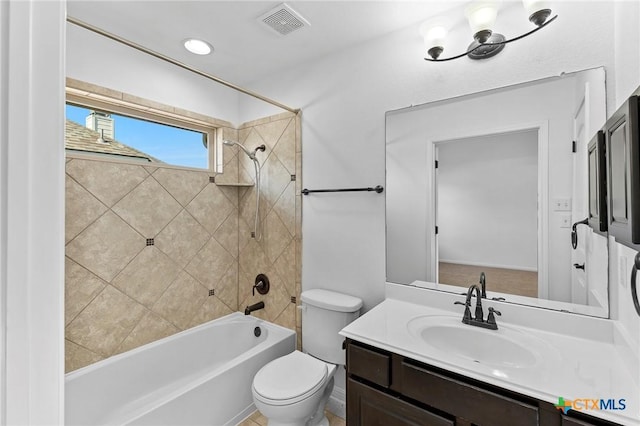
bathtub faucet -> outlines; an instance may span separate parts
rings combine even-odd
[[[245,315],[249,315],[252,312],[256,311],[260,309],[264,309],[265,305],[263,301],[261,301],[259,302],[254,304],[246,307],[244,313]]]

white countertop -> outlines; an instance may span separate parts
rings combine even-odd
[[[440,352],[409,332],[407,325],[412,319],[427,315],[459,315],[461,320],[463,307],[453,305],[454,300],[464,300],[463,296],[404,286],[408,289],[394,289],[383,302],[343,329],[340,335],[478,380],[554,404],[562,397],[566,400],[583,399],[625,399],[626,405],[625,410],[584,410],[585,414],[626,425],[640,425],[640,387],[636,354],[631,354],[617,343],[612,321],[563,313],[545,311],[482,300],[486,316],[488,306],[494,306],[504,314],[496,319],[500,330],[501,323],[506,329],[514,329],[542,342],[545,350],[540,363],[531,368],[503,368],[478,364],[473,361]],[[544,315],[544,319],[536,320],[536,315]],[[479,328],[478,332],[494,332]]]

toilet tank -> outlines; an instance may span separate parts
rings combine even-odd
[[[339,335],[339,331],[358,317],[363,302],[360,298],[332,291],[321,289],[313,289],[302,292],[301,296],[302,306],[302,338],[303,352],[333,364],[345,364],[345,352],[342,347],[343,337]]]

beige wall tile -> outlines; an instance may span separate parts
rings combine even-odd
[[[253,286],[255,282],[255,276],[249,276],[243,269],[239,267],[238,270],[238,310],[242,311],[246,305],[245,302],[246,299],[251,296]]]
[[[67,327],[66,332],[67,339],[105,357],[111,356],[147,311],[144,307],[111,286],[107,286]]]
[[[238,258],[238,213],[234,209],[216,231],[213,236],[234,258]]]
[[[112,210],[146,238],[153,238],[183,209],[180,205],[153,177],[149,177],[115,205]]]
[[[66,176],[65,193],[65,242],[66,244],[103,214],[108,208],[87,191],[67,174]]]
[[[289,294],[295,297],[296,293],[296,288],[295,284],[296,280],[296,268],[295,245],[295,241],[292,239],[274,263],[274,267],[281,278]]]
[[[281,162],[287,169],[290,174],[296,174],[296,153],[295,126],[295,122],[291,120],[278,141],[273,150],[273,151]]]
[[[155,239],[155,246],[164,253],[181,267],[184,268],[193,258],[209,239],[210,235],[207,230],[198,223],[186,210],[182,210],[158,235]]]
[[[65,261],[65,326],[69,324],[105,287],[108,284],[92,273],[66,256]]]
[[[265,153],[257,153],[262,165],[262,196],[260,213],[265,236],[259,244],[249,236],[253,228],[256,188],[220,187],[209,183],[209,173],[77,159],[68,162],[69,185],[68,213],[78,219],[68,226],[72,240],[68,245],[66,302],[67,346],[67,364],[74,367],[88,364],[116,352],[127,350],[221,316],[261,300],[265,301],[266,309],[252,313],[256,317],[276,322],[292,328],[300,327],[300,319],[289,297],[296,295],[299,299],[301,239],[293,242],[292,236],[301,232],[301,198],[295,194],[301,187],[301,153],[290,155],[301,150],[299,119],[290,114],[280,114],[252,122],[240,130],[224,128],[220,137],[241,142],[251,149],[263,143],[268,147]],[[233,182],[254,180],[253,162],[245,155],[236,155],[237,148],[225,147],[225,175],[216,175],[216,182],[224,182],[233,173]],[[250,296],[257,273],[266,273],[271,280],[272,289],[268,295]],[[92,223],[81,214],[91,217],[91,208],[101,204],[106,212]],[[155,246],[146,247],[144,238],[155,237]],[[151,307],[151,311],[123,293],[128,293]],[[291,168],[297,176],[296,185],[290,182]],[[208,296],[208,289],[215,289],[215,296]],[[120,214],[132,223],[121,220]],[[85,201],[94,197],[98,202]],[[112,207],[118,214],[106,210]]]
[[[215,296],[209,296],[204,302],[201,307],[197,310],[195,315],[190,322],[189,327],[194,327],[229,314],[233,312],[228,306]]]
[[[165,292],[152,308],[153,311],[167,320],[182,330],[188,328],[194,315],[200,308],[208,296],[208,290],[198,283],[195,279],[185,272],[181,272],[177,278]]]
[[[238,223],[238,250],[240,254],[245,248],[249,242],[254,241],[251,237],[251,233],[253,230],[253,226],[254,224],[253,219],[249,224],[240,216]]]
[[[65,373],[70,372],[97,362],[103,359],[103,357],[66,339],[65,342]]]
[[[303,114],[299,113],[294,120],[295,121],[296,143],[296,153],[301,153],[302,151],[302,129],[301,131],[302,125],[302,115]]]
[[[239,205],[239,189],[238,187],[230,186],[218,186],[219,190],[224,194],[231,203],[233,207],[237,209]]]
[[[284,190],[291,181],[291,176],[276,156],[270,156],[263,166],[261,175],[262,181],[262,189],[266,202],[269,207],[273,206]]]
[[[145,239],[116,215],[109,211],[102,216],[86,229],[66,246],[66,253],[72,259],[85,267],[109,283],[146,245]]]
[[[296,156],[296,196],[301,195],[301,192],[303,188],[303,181],[302,176],[303,178],[302,169],[302,153],[297,153]]]
[[[254,240],[250,240],[240,255],[240,266],[245,273],[249,276],[252,281],[255,276],[261,273],[265,273],[271,265],[271,263],[265,253],[260,244],[259,244]]]
[[[277,324],[295,331],[296,329],[296,307],[294,303],[289,303],[286,307],[274,321]]]
[[[152,306],[177,276],[180,271],[180,267],[157,248],[154,246],[147,246],[133,259],[121,273],[116,276],[112,283],[116,287],[132,298],[148,307]]]
[[[215,293],[216,297],[226,304],[232,311],[236,311],[238,308],[238,265],[235,261],[228,269],[227,271],[218,283],[215,289]]]
[[[235,261],[232,255],[212,237],[185,268],[186,271],[208,289],[215,289],[219,281],[228,269]]]
[[[280,256],[282,252],[289,244],[293,237],[289,232],[284,224],[274,210],[267,217],[264,223],[263,232],[263,236],[261,244],[271,264]]]
[[[186,209],[209,233],[213,234],[233,210],[234,206],[219,188],[214,184],[209,184],[189,203]]]
[[[113,163],[102,161],[75,159],[65,165],[67,173],[102,202],[109,207],[111,207],[147,178],[149,174],[142,166]]]
[[[122,343],[118,349],[117,353],[125,352],[138,347],[161,339],[172,335],[180,331],[178,328],[153,312],[148,312],[137,325]]]
[[[296,211],[295,200],[296,202],[295,193],[295,182],[290,182],[275,204],[273,208],[283,222],[289,232],[292,236],[296,235],[296,225],[295,221],[296,219],[295,215]]]
[[[256,126],[253,128],[258,132],[269,148],[271,150],[273,150],[282,135],[284,131],[292,120],[291,121],[291,117],[286,119],[278,120]]]
[[[164,168],[159,168],[152,176],[184,207],[209,183],[209,174],[205,172],[199,172]]]

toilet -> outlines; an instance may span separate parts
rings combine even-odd
[[[321,289],[307,290],[301,294],[303,352],[296,351],[272,361],[260,369],[255,375],[252,386],[253,400],[257,408],[268,420],[268,426],[328,426],[329,422],[324,413],[324,409],[333,389],[335,372],[338,366],[345,364],[345,352],[342,345],[344,339],[338,334],[340,330],[358,317],[362,303],[361,299],[340,293]]]

